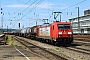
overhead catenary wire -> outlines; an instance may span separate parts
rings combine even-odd
[[[80,4],[86,1],[86,0],[81,1],[75,4],[61,10],[62,11],[66,10],[66,9],[68,9],[77,5]],[[77,12],[62,12],[62,14],[66,13],[66,15],[68,15],[71,14],[72,15],[73,13],[77,13]],[[42,8],[46,10],[53,12],[54,10],[51,10],[51,9],[45,9],[45,8]],[[53,15],[53,14],[52,14]],[[51,15],[50,16],[51,16]],[[51,17],[50,18],[51,18]]]
[[[34,2],[21,12],[19,13],[21,14],[32,5],[38,0],[35,0]],[[49,9],[48,9],[50,11],[54,11]],[[18,15],[15,17],[14,17],[15,19]],[[45,9],[45,8],[44,7],[44,9]],[[46,10],[47,10],[47,9],[46,8]],[[24,16],[25,16],[25,15],[24,14]]]
[[[27,1],[26,3],[19,0],[17,1],[21,3],[27,4],[30,0]]]
[[[86,1],[87,0],[83,0],[83,1],[77,3],[68,7],[61,10],[62,11],[70,8],[82,3]]]
[[[34,4],[37,0],[36,0],[26,8],[20,13],[22,13],[27,9]]]
[[[40,1],[42,0],[40,0],[35,6],[34,5],[32,9],[30,9],[30,11],[26,13],[23,17],[20,17],[22,18],[17,21],[19,21],[26,16],[34,9],[45,0]]]
[[[78,5],[78,3],[75,4],[68,7],[63,10],[60,11],[63,11],[67,9],[71,9],[70,8]],[[49,9],[42,8],[44,9],[52,12],[53,11],[55,10]],[[26,7],[24,10],[19,13],[22,13],[26,11],[26,9],[25,11]],[[29,10],[30,13],[34,8],[35,8],[37,7],[33,7],[30,12]],[[63,15],[65,13],[67,16],[67,12],[64,12],[63,12]],[[68,14],[69,16],[71,12],[68,12]],[[77,12],[72,12],[72,15],[75,13]],[[28,13],[23,16],[27,16],[27,14],[30,14]],[[87,0],[83,0],[82,2],[86,1]],[[19,19],[21,19],[25,18],[23,17],[21,18]],[[51,16],[53,15],[49,15]],[[21,0],[19,0],[19,1],[20,1]],[[80,5],[80,2],[79,3]],[[32,3],[32,5],[33,5],[33,4]],[[28,8],[27,7],[27,9],[28,9]],[[18,16],[18,15],[17,14],[17,16]],[[50,17],[50,18],[51,18],[52,17]],[[19,20],[18,19],[18,21],[19,21]]]
[[[24,2],[24,6],[30,2],[30,0],[28,0],[25,4]],[[20,1],[18,0],[18,2],[22,2]],[[20,11],[20,10],[21,9],[17,10]]]
[[[61,10],[65,10],[72,7],[77,5],[87,0],[84,0],[80,2],[70,6],[64,9]],[[32,5],[33,4],[30,5],[25,9],[20,13],[22,13]],[[45,10],[53,11],[55,10],[45,9],[44,7]],[[62,13],[66,13],[68,12],[64,12]],[[32,9],[31,8],[31,10],[32,10]],[[25,15],[24,14],[24,16],[25,16]],[[22,19],[22,18],[21,17],[21,19]]]
[[[70,8],[82,3],[86,1],[87,0],[82,0],[84,1],[81,1],[75,4],[68,7],[61,10],[59,11],[63,11]],[[72,16],[72,13],[77,13],[75,12],[62,12],[62,14],[65,13],[67,13],[68,16],[68,13],[71,13]],[[52,11],[54,11],[53,9]],[[49,11],[50,11],[50,10],[49,9]]]
[[[27,7],[22,11],[19,13],[21,14],[30,7],[38,0],[35,0],[34,2]],[[14,16],[17,17],[19,15]]]

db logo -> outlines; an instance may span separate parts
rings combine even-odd
[[[64,34],[66,34],[65,30],[64,29]]]

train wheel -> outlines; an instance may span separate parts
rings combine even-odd
[[[46,43],[46,41],[47,40],[43,39],[44,43]]]
[[[52,43],[55,47],[56,45],[56,41],[52,41]]]
[[[49,39],[48,41],[49,45],[51,42]]]
[[[48,38],[47,42],[48,41],[47,43],[50,44],[50,40]]]
[[[43,38],[42,41],[43,44],[45,42]]]
[[[53,45],[57,46],[58,44],[58,42],[54,42],[56,43]]]
[[[52,46],[54,41],[52,39],[51,41],[50,39],[50,43]]]
[[[48,39],[44,39],[46,40],[46,43],[48,43]]]
[[[39,41],[42,42],[42,40],[43,39],[39,38]]]

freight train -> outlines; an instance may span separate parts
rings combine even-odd
[[[57,42],[61,44],[61,43],[66,44],[66,43],[71,44],[73,41],[73,34],[72,27],[70,22],[53,22],[52,24],[46,23],[42,24],[44,25],[39,25],[31,27],[25,28],[20,30],[18,34],[17,32],[16,35],[17,35],[29,38],[34,39],[40,40],[41,41],[50,43],[54,44],[58,43]]]

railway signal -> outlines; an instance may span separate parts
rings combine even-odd
[[[19,30],[20,28],[20,22],[19,24]]]

